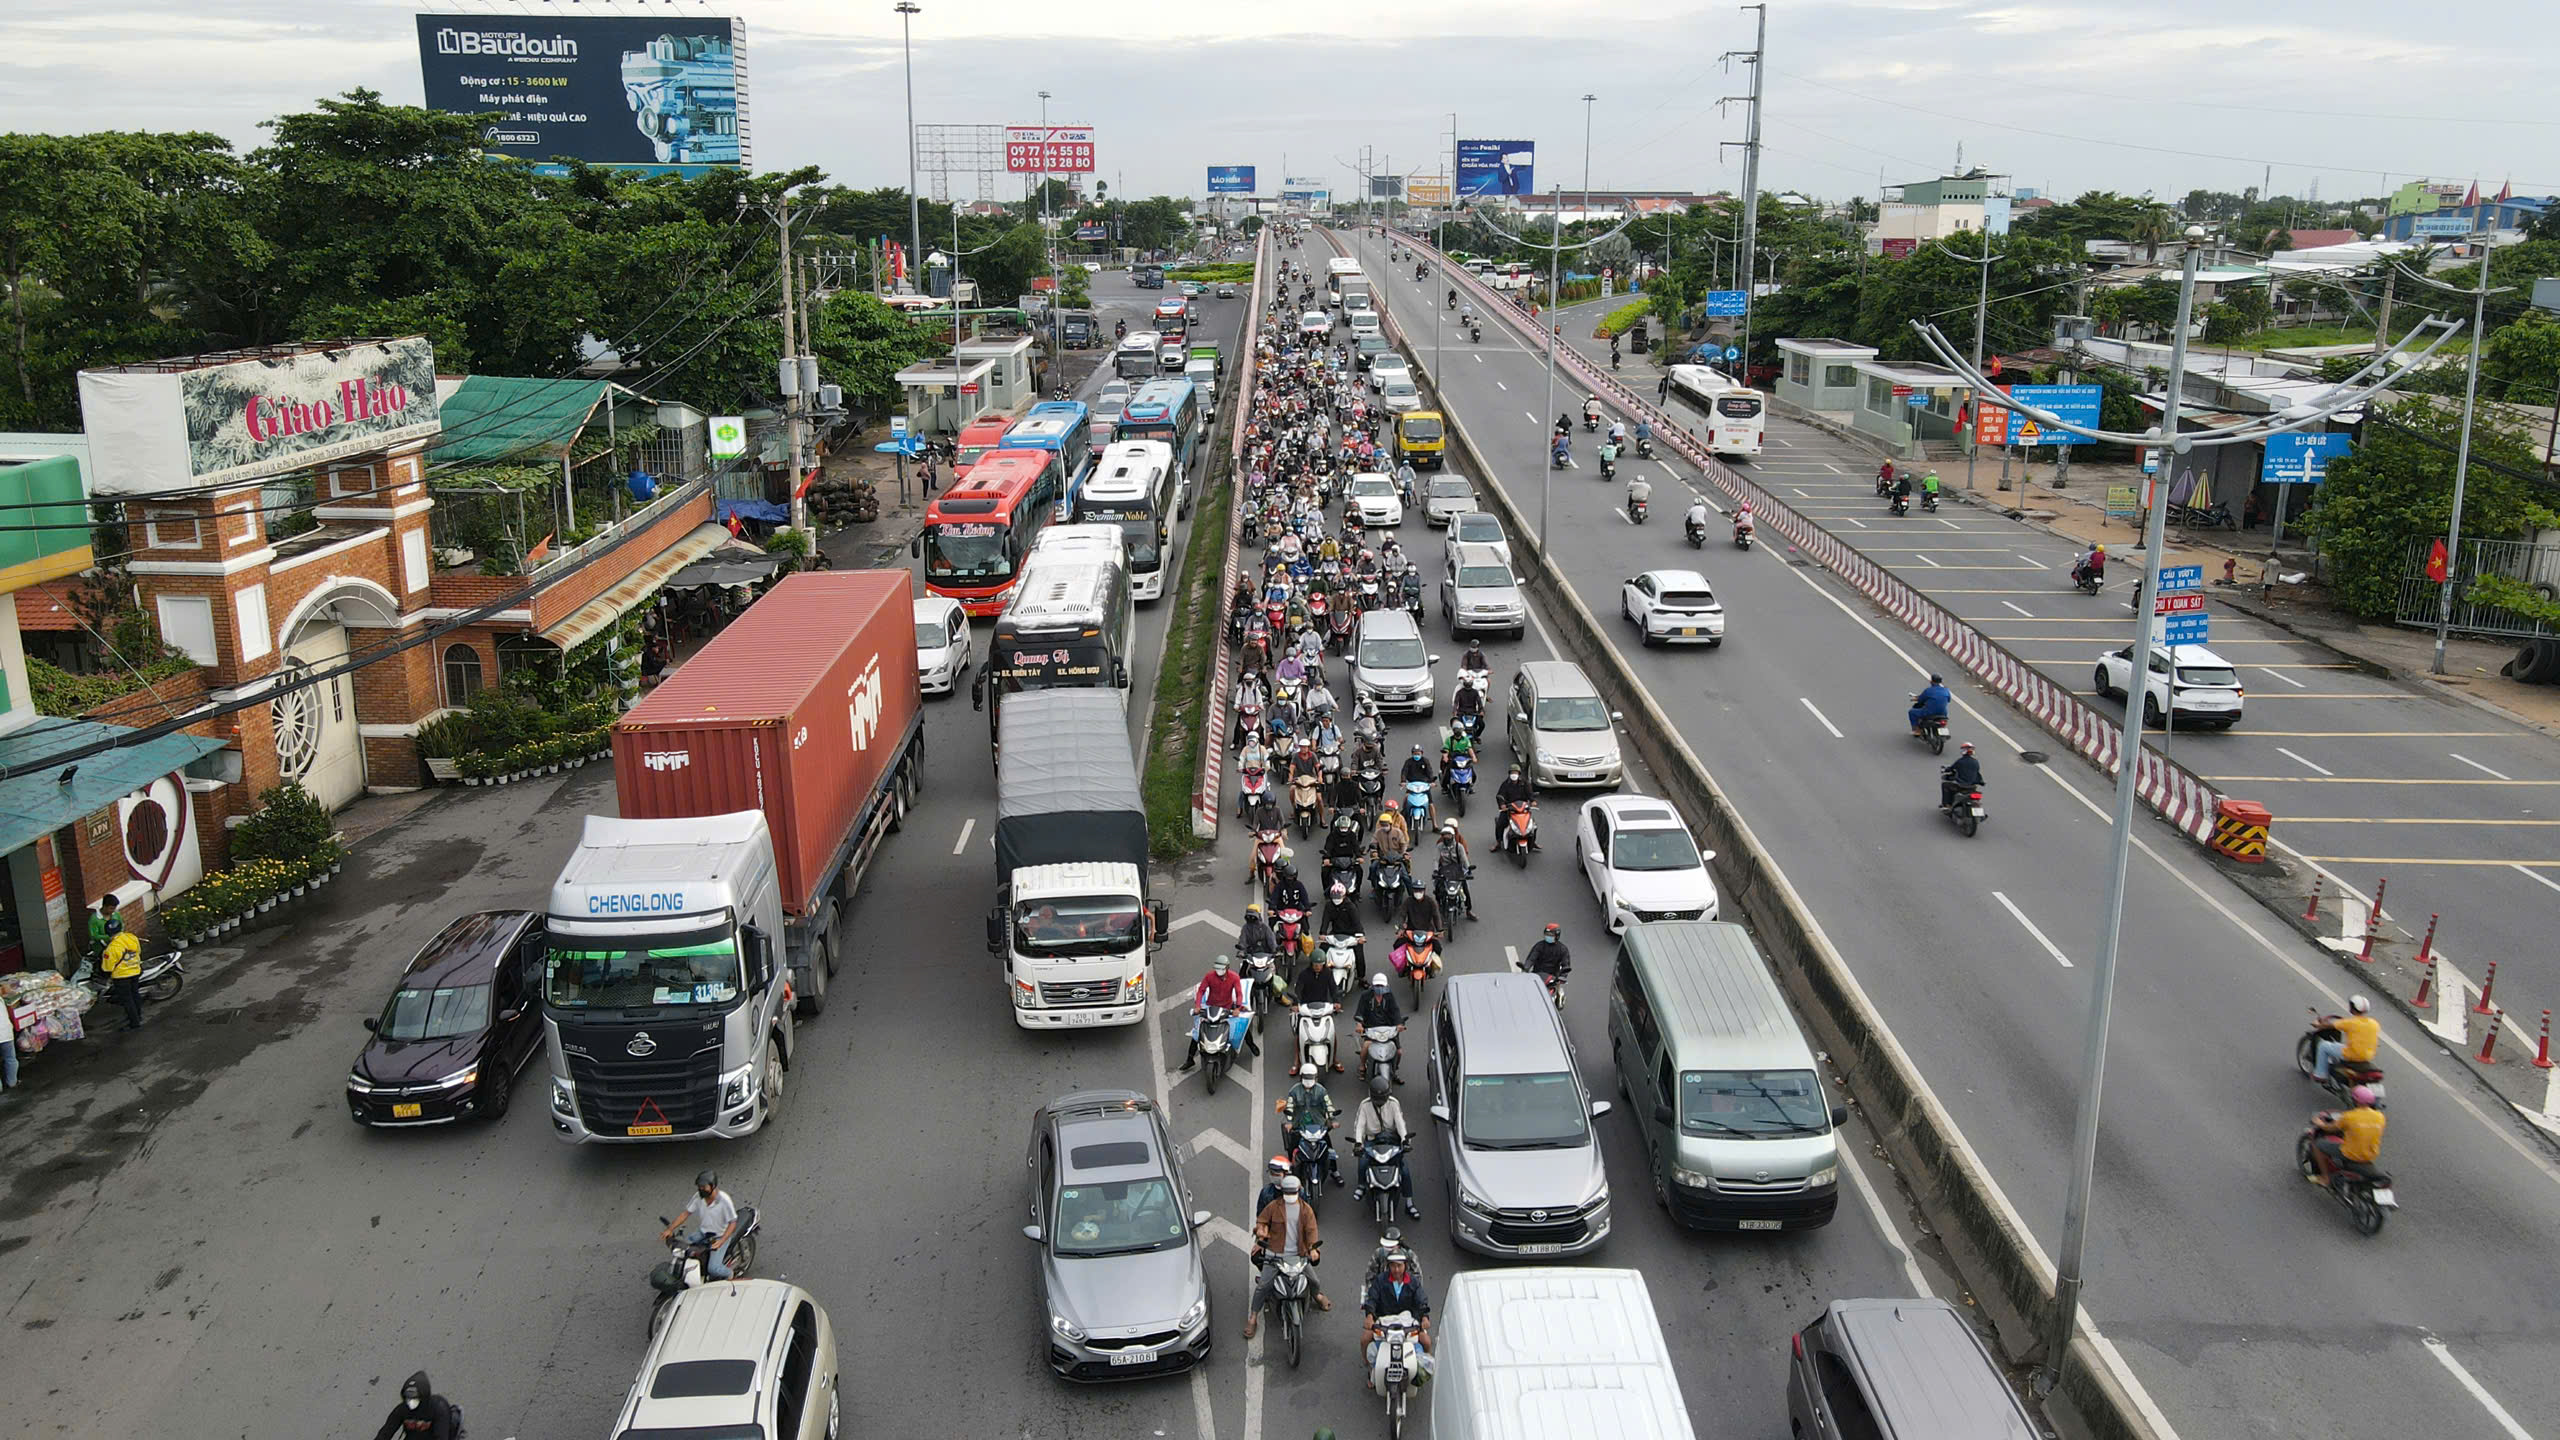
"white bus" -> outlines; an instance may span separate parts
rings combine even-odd
[[[1047,527],[1035,542],[1006,607],[997,620],[986,664],[991,712],[1003,694],[1027,689],[1087,687],[1129,689],[1134,616],[1124,537],[1116,524],[1064,524]]]
[[[1336,257],[1328,262],[1328,273],[1326,295],[1328,306],[1343,307],[1346,288],[1355,289],[1365,296],[1369,287],[1357,260],[1347,257]]]
[[[1125,441],[1109,445],[1076,500],[1069,530],[1105,525],[1116,527],[1124,537],[1133,597],[1138,601],[1154,600],[1163,594],[1171,546],[1171,530],[1182,484],[1171,446],[1161,441]]]
[[[1114,372],[1119,378],[1134,381],[1150,379],[1160,374],[1160,351],[1163,341],[1154,330],[1133,330],[1119,341],[1114,351]]]
[[[1711,454],[1736,458],[1755,458],[1762,453],[1765,437],[1766,397],[1722,372],[1703,365],[1682,364],[1671,367],[1671,391],[1694,406],[1706,418],[1705,439]]]

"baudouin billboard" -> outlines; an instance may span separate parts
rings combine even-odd
[[[743,134],[747,91],[740,60],[743,26],[730,19],[670,15],[655,17],[535,17],[482,15],[418,15],[417,20],[426,106],[439,111],[497,117],[484,128],[484,150],[537,163],[571,158],[593,164],[688,171],[749,161]]]

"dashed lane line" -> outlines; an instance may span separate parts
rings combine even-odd
[[[2271,675],[2276,679],[2299,688],[2305,688],[2305,682],[2295,680],[2270,667],[2264,666],[2253,667]]]
[[[2322,776],[2334,777],[2336,772],[2328,769],[2285,747],[2276,747],[2280,753]]]
[[[966,817],[951,852],[956,857],[964,854],[974,828],[975,818]]]
[[[2555,891],[2560,891],[2560,881],[2556,881],[2539,873],[2523,863],[2510,862],[2510,867],[2538,883]]]
[[[1800,697],[1800,702],[1831,735],[1834,739],[1845,739],[1844,735],[1832,721],[1807,697]]]
[[[2498,771],[2462,755],[2448,751],[2450,758],[2482,772],[2496,779],[2504,781],[2512,778]]]
[[[2465,1391],[2488,1412],[2492,1419],[2514,1440],[2532,1440],[2532,1436],[2451,1353],[2443,1341],[2431,1335],[2421,1341],[2424,1347],[2454,1378]]]
[[[1994,890],[1992,896],[2058,964],[2065,968],[2075,968],[2072,962],[2018,906],[2003,892]]]
[[[2022,616],[2032,620],[2043,618],[2035,616],[2030,612],[2012,602],[2004,600],[2000,602],[2007,608]]]

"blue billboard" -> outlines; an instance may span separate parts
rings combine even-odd
[[[2290,432],[2266,437],[2261,480],[2269,484],[2316,484],[2324,481],[2326,469],[2332,460],[2352,454],[2352,437],[2345,433]]]
[[[1207,191],[1211,194],[1252,194],[1255,189],[1256,167],[1248,165],[1242,166],[1210,166],[1207,170]]]
[[[2093,429],[2099,427],[2103,389],[2098,385],[2021,385],[2009,387],[2008,398],[2014,405],[2030,405],[2053,414],[2066,421]],[[2032,442],[2021,436],[2028,419],[2019,408],[2008,410],[2006,444],[2078,445],[2095,443],[2085,437],[2057,429],[2041,426]]]
[[[1456,142],[1456,188],[1459,195],[1471,197],[1534,195],[1534,142],[1525,140],[1460,140]]]
[[[450,113],[492,116],[481,132],[486,153],[536,162],[565,160],[649,170],[691,172],[748,162],[742,136],[745,89],[731,20],[675,15],[656,17],[568,17],[428,14],[416,16],[426,108]]]

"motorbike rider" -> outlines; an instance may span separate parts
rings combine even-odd
[[[1920,489],[1929,504],[1934,505],[1941,489],[1941,482],[1938,473],[1932,468],[1924,473],[1920,483]]]
[[[2076,584],[2087,577],[2103,581],[2107,557],[2104,544],[2093,542],[2089,549],[2076,559],[2072,571],[2072,578]]]
[[[399,1400],[376,1433],[374,1440],[459,1440],[461,1428],[458,1412],[446,1399],[434,1392],[427,1371],[416,1371],[402,1383]]]
[[[1418,876],[1411,882],[1403,908],[1401,943],[1410,943],[1412,936],[1429,931],[1437,944],[1445,942],[1446,937],[1441,910],[1429,884]]]
[[[1338,1108],[1321,1082],[1317,1067],[1311,1063],[1301,1063],[1298,1072],[1299,1080],[1275,1104],[1275,1112],[1283,1117],[1284,1127],[1290,1132],[1316,1125],[1332,1126],[1339,1118]],[[1340,1170],[1338,1156],[1329,1150],[1327,1160],[1327,1173],[1338,1182]]]
[[[1420,1211],[1415,1197],[1408,1157],[1413,1135],[1400,1102],[1391,1092],[1388,1075],[1371,1074],[1368,1094],[1355,1110],[1352,1136],[1355,1153],[1364,1150],[1370,1139],[1382,1133],[1394,1135],[1407,1149],[1396,1158],[1400,1184],[1409,1218],[1419,1218]],[[1351,1195],[1356,1202],[1364,1197],[1366,1173],[1356,1176]]]
[[[1648,420],[1639,418],[1634,431],[1634,435],[1640,454],[1649,455],[1653,431]]]
[[[1237,949],[1240,954],[1278,954],[1278,944],[1261,901],[1248,903],[1237,941]]]
[[[1895,481],[1896,475],[1895,467],[1889,458],[1880,463],[1877,479],[1877,489],[1880,494],[1889,492]]]
[[[1628,439],[1627,428],[1623,419],[1613,419],[1606,432],[1607,440],[1610,445],[1623,453]]]
[[[1684,535],[1704,535],[1711,509],[1703,497],[1695,497],[1684,517]],[[1742,512],[1737,512],[1737,524],[1739,524]]]
[[[681,1230],[692,1245],[711,1237],[708,1254],[704,1258],[704,1274],[709,1279],[730,1279],[727,1250],[740,1223],[739,1208],[727,1193],[719,1188],[717,1172],[706,1168],[697,1175],[694,1192],[680,1216],[661,1231],[661,1243],[671,1244]]]
[[[2376,1173],[2386,1119],[2369,1087],[2358,1084],[2349,1093],[2350,1107],[2330,1115],[2314,1116],[2314,1149],[2324,1156],[2331,1167],[2368,1175]],[[2315,1184],[2327,1183],[2319,1176],[2310,1177]]]
[[[1254,1250],[1253,1257],[1257,1272],[1242,1336],[1249,1341],[1257,1334],[1260,1311],[1271,1297],[1275,1273],[1263,1267],[1262,1260],[1272,1254],[1303,1256],[1308,1262],[1309,1303],[1318,1311],[1329,1311],[1332,1307],[1315,1276],[1314,1267],[1320,1262],[1321,1240],[1314,1209],[1303,1201],[1301,1180],[1294,1173],[1281,1179],[1279,1197],[1258,1212],[1253,1225]]]
[[[1399,783],[1408,785],[1417,781],[1436,782],[1437,777],[1433,766],[1421,744],[1417,742],[1412,746],[1411,751],[1400,772]]]
[[[1357,902],[1349,882],[1337,879],[1328,889],[1320,933],[1325,935],[1354,937],[1355,964],[1366,965],[1365,942],[1358,939],[1362,930]]]
[[[1393,993],[1389,978],[1383,971],[1371,975],[1367,990],[1363,993],[1355,1009],[1354,1022],[1358,1029],[1365,1030],[1374,1026],[1391,1026],[1401,1030],[1407,1020]],[[1401,1056],[1399,1043],[1397,1061],[1392,1068],[1394,1081],[1401,1083]]]
[[[1311,909],[1309,893],[1289,861],[1284,859],[1275,864],[1267,896],[1274,913],[1293,909],[1304,913]],[[1309,948],[1306,937],[1301,936],[1302,953]]]
[[[2349,998],[2348,1013],[2331,1022],[2340,1033],[2340,1040],[2320,1040],[2315,1046],[2315,1075],[2325,1080],[2331,1078],[2335,1067],[2341,1060],[2361,1066],[2370,1065],[2378,1051],[2381,1029],[2378,1019],[2370,1015],[2371,1003],[2366,995],[2354,994]]]
[[[1569,437],[1572,423],[1569,414],[1560,413],[1557,419],[1555,427],[1556,438],[1562,440]]]
[[[1454,864],[1466,917],[1472,921],[1477,917],[1472,905],[1471,878],[1474,869],[1470,847],[1454,820],[1444,820],[1439,829],[1440,854],[1436,869]]]
[[[1340,1005],[1343,1001],[1340,982],[1330,966],[1313,963],[1296,981],[1290,997],[1293,1007],[1320,1004]],[[1328,931],[1334,934],[1359,935],[1355,917],[1351,931]],[[1336,1062],[1335,1069],[1340,1071],[1341,1065]],[[1355,944],[1355,952],[1361,947]]]
[[[1409,1313],[1416,1321],[1412,1367],[1415,1383],[1422,1383],[1432,1374],[1435,1362],[1430,1352],[1430,1304],[1411,1252],[1399,1247],[1387,1253],[1379,1273],[1372,1277],[1363,1295],[1364,1353],[1370,1368],[1369,1388],[1383,1393],[1385,1381],[1385,1349],[1380,1318]]]
[[[1481,721],[1483,714],[1483,696],[1475,685],[1461,683],[1456,689],[1452,701],[1452,736],[1458,738],[1465,738],[1473,728],[1465,722]]]
[[[1266,1180],[1254,1203],[1254,1213],[1258,1215],[1281,1195],[1281,1181],[1293,1173],[1287,1154],[1273,1154],[1266,1163]]]
[[[1497,816],[1515,804],[1534,804],[1535,790],[1524,776],[1520,766],[1515,763],[1510,767],[1506,777],[1497,788],[1495,795]],[[1497,819],[1496,846],[1498,852],[1505,843],[1508,831],[1507,822]]]
[[[1569,437],[1559,434],[1554,440],[1551,452],[1551,463],[1556,468],[1562,468],[1571,464],[1572,449]]]
[[[1755,517],[1751,503],[1747,498],[1739,501],[1733,515],[1734,527],[1737,533],[1749,533],[1755,528]]]
[[[1522,961],[1524,970],[1560,984],[1569,976],[1572,966],[1570,952],[1562,938],[1560,925],[1552,922],[1546,925],[1543,937],[1530,947]]]
[[[1940,805],[1942,809],[1951,806],[1959,792],[1969,792],[1980,787],[1982,783],[1982,769],[1972,742],[1963,742],[1957,759],[1942,770]]]
[[[1895,476],[1891,492],[1895,509],[1897,513],[1907,509],[1909,499],[1914,489],[1914,482],[1908,471]]]
[[[1651,487],[1650,483],[1639,475],[1630,479],[1627,488],[1627,507],[1631,518],[1639,508],[1649,506]]]
[[[1921,734],[1922,721],[1932,719],[1943,721],[1948,717],[1952,696],[1941,675],[1932,673],[1928,684],[1915,697],[1907,717],[1910,730],[1915,735]]]
[[[1619,453],[1618,447],[1604,441],[1597,450],[1601,478],[1605,480],[1614,479],[1616,471],[1616,463]]]
[[[1370,871],[1370,883],[1373,890],[1377,889],[1382,866],[1389,863],[1405,865],[1410,851],[1410,837],[1400,809],[1391,805],[1382,809],[1375,823],[1371,846],[1373,861]]]
[[[1602,404],[1597,394],[1587,395],[1583,411],[1586,424],[1589,428],[1596,428],[1603,412]]]
[[[1180,1071],[1187,1073],[1196,1067],[1199,1059],[1199,1036],[1204,1013],[1209,1008],[1225,1009],[1229,1015],[1228,1023],[1238,1032],[1235,1038],[1249,1054],[1259,1054],[1259,1047],[1249,1024],[1248,999],[1242,978],[1232,970],[1229,957],[1221,954],[1214,957],[1210,969],[1194,989],[1191,1008],[1192,1019],[1188,1050]]]

